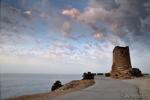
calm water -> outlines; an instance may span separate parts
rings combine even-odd
[[[83,78],[81,76],[83,75],[48,75],[44,74],[46,75],[40,74],[1,74],[0,79],[0,90],[1,88],[0,95],[1,99],[7,98],[10,97],[14,97],[22,95],[38,93],[47,92],[51,90],[51,87],[53,83],[57,80],[60,80],[63,84],[68,82],[72,80],[79,79]]]

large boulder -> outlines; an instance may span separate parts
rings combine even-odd
[[[140,69],[136,68],[132,68],[132,76],[139,77],[143,76],[142,71],[141,73]]]

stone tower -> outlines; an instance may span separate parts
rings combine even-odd
[[[128,46],[124,47],[116,46],[113,51],[113,62],[112,66],[111,75],[112,78],[121,79],[130,79],[132,75],[131,73],[132,69],[130,58],[129,46],[128,48]]]

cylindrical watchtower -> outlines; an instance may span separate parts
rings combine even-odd
[[[131,78],[132,74],[131,76],[132,65],[131,67],[130,54],[128,45],[127,47],[124,47],[116,46],[113,51],[113,61],[111,73],[111,77],[114,78],[119,78],[117,79],[121,78],[125,79],[124,78],[126,79]]]

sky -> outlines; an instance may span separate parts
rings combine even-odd
[[[96,72],[107,72],[111,71],[112,61],[112,51],[115,46],[129,46],[130,50],[130,55],[131,59],[132,67],[136,67],[146,73],[150,73],[150,30],[150,0],[0,0],[0,63],[0,67],[1,73],[39,73],[58,74],[56,73],[65,74],[80,74],[87,71]]]

